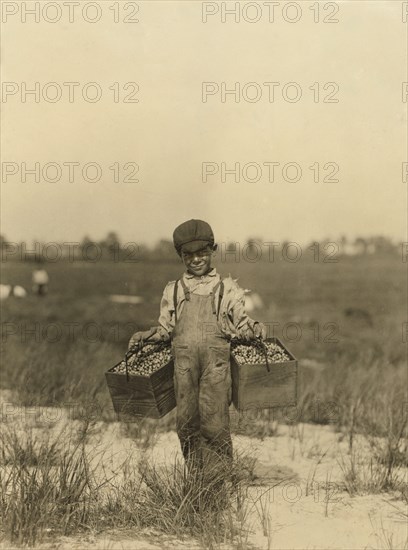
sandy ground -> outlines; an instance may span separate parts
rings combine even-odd
[[[347,443],[341,433],[335,432],[330,426],[300,425],[292,427],[279,426],[276,436],[261,440],[242,436],[233,436],[234,448],[240,453],[248,453],[256,457],[255,478],[250,488],[246,514],[250,532],[242,541],[242,548],[271,549],[397,549],[408,548],[407,506],[393,494],[350,496],[344,489],[340,464],[348,459]],[[105,475],[110,472],[117,476],[121,476],[121,464],[131,456],[136,460],[143,452],[156,464],[173,462],[175,457],[180,455],[178,440],[174,431],[156,437],[145,451],[133,440],[124,436],[123,427],[118,423],[108,425],[100,423],[94,426],[90,447],[100,450],[98,461],[102,460]],[[60,538],[51,544],[43,544],[41,548],[105,550],[157,550],[165,548],[193,549],[201,547],[194,540],[178,540],[148,531],[131,534],[118,532],[84,538]],[[44,417],[54,421],[45,423],[47,430],[59,431],[67,422],[66,412],[57,415],[55,411],[36,411],[27,415],[27,410],[15,409],[12,414],[5,414],[4,403],[2,413],[3,426],[9,423],[27,425],[27,417],[32,424],[44,430]],[[364,453],[364,442],[357,441],[357,445]],[[11,548],[3,541],[0,548]],[[407,471],[400,473],[408,481]],[[75,429],[75,423],[70,420],[70,426]]]

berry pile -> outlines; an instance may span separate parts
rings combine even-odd
[[[171,358],[171,350],[170,346],[161,349],[152,344],[146,344],[142,349],[138,351],[128,359],[128,371],[129,375],[134,375],[149,376],[169,362]],[[126,373],[126,368],[125,359],[115,368],[114,372],[122,373]]]
[[[260,345],[246,344],[240,344],[234,347],[232,352],[238,363],[245,364],[265,364],[265,353]],[[275,363],[289,361],[290,358],[283,348],[272,342],[264,342],[267,354],[268,363]]]

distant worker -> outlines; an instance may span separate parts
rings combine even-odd
[[[33,271],[32,277],[33,287],[33,292],[39,296],[43,296],[47,294],[48,290],[49,277],[47,272],[44,268],[38,267]]]

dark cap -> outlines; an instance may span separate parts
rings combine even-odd
[[[174,230],[173,237],[173,243],[179,255],[183,252],[192,253],[197,251],[209,245],[212,246],[214,243],[214,235],[210,225],[206,222],[201,220],[191,219],[181,224]]]

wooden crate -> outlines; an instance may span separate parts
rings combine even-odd
[[[115,411],[121,420],[131,420],[133,417],[144,418],[144,417],[157,419],[162,417],[172,410],[176,405],[173,382],[174,364],[172,360],[149,376],[144,376],[131,374],[127,377],[125,373],[114,372],[116,365],[106,372],[105,375]]]
[[[289,356],[291,361],[275,363],[269,363],[270,372],[267,371],[266,364],[241,364],[236,360],[232,350],[231,357],[232,391],[232,398],[235,408],[239,411],[259,409],[268,409],[280,407],[296,405],[297,399],[298,366],[295,358],[281,342],[278,338],[269,338],[265,341],[275,343],[282,347]]]

